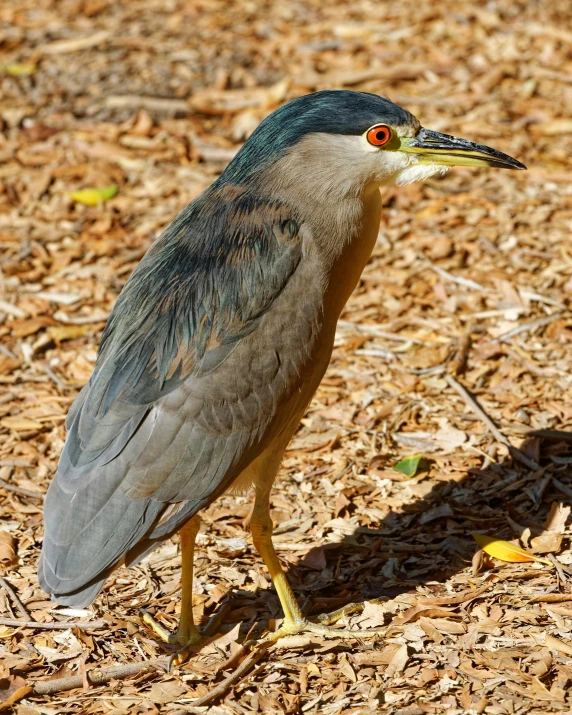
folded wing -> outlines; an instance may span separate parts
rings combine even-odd
[[[264,344],[256,333],[298,268],[301,255],[299,228],[294,215],[280,204],[257,200],[236,187],[215,185],[186,208],[144,257],[124,288],[105,328],[94,372],[72,406],[67,421],[68,434],[57,472],[48,492],[44,510],[45,533],[39,570],[41,587],[61,603],[86,604],[94,599],[109,571],[124,559],[133,560],[215,498],[260,451],[261,438],[276,416],[277,392],[286,387],[279,354]]]

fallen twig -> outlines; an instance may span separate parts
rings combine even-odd
[[[44,494],[25,489],[9,483],[1,479],[0,480],[0,488],[1,488],[19,495],[28,497],[35,498],[42,500],[44,499]]]
[[[454,605],[468,602],[481,595],[494,585],[494,580],[488,581],[478,588],[466,590],[457,594],[451,594],[450,596],[431,598],[420,598],[416,603],[416,605],[424,606],[433,605]]]
[[[213,614],[206,625],[201,631],[203,636],[209,637],[217,633],[220,626],[225,618],[231,610],[230,602],[223,603],[217,612]]]
[[[542,474],[538,475],[542,479],[536,479],[534,485],[526,490],[527,493],[538,507],[541,503],[544,493],[552,480],[552,476],[547,467],[545,467]]]
[[[0,459],[0,467],[33,467],[33,461],[26,459],[11,458],[7,459]],[[1,401],[4,402],[4,400]]]
[[[10,597],[19,615],[27,621],[31,620],[30,616],[25,607],[18,596],[15,592],[12,587],[4,578],[0,577],[0,587],[3,587]]]
[[[511,444],[507,437],[502,433],[468,390],[451,375],[447,372],[445,379],[449,385],[457,392],[476,415],[482,420],[496,440],[506,446],[513,457],[531,470],[539,470],[539,465]]]
[[[0,618],[0,625],[8,626],[16,628],[31,628],[41,630],[63,630],[72,629],[76,627],[82,630],[91,630],[109,627],[110,623],[104,620],[94,621],[71,621],[49,622],[45,623],[29,620],[18,620],[14,619]]]
[[[262,644],[256,649],[239,665],[237,669],[206,694],[193,700],[188,703],[191,707],[198,707],[207,705],[223,696],[229,688],[249,672],[249,671],[262,657],[273,642],[267,642]]]
[[[500,343],[505,342],[518,335],[540,327],[548,325],[563,315],[562,311],[552,315],[530,321],[519,326],[499,336],[492,340],[493,343]]]
[[[454,375],[460,375],[465,371],[469,354],[471,349],[472,344],[471,325],[468,325],[465,333],[459,338],[456,351],[448,365],[449,371]]]
[[[562,566],[554,554],[550,553],[546,555],[550,562],[551,561],[555,568],[561,581],[565,584],[567,583],[568,579],[565,574]]]
[[[572,489],[553,476],[552,477],[552,482],[553,486],[570,499],[572,499]]]
[[[105,106],[109,108],[122,108],[127,107],[147,110],[147,111],[184,116],[191,113],[191,107],[185,100],[160,97],[126,94],[128,95],[111,95],[105,98]]]
[[[441,268],[427,261],[427,267],[428,267],[442,277],[452,282],[474,290],[487,291],[485,287],[469,279],[464,278],[460,276],[456,276]]]
[[[168,658],[159,658],[148,661],[119,666],[113,666],[108,668],[94,669],[86,672],[86,676],[89,684],[99,686],[107,683],[113,679],[121,679],[153,670],[164,669],[166,672],[168,668]],[[33,693],[35,695],[46,695],[83,687],[84,684],[83,677],[80,673],[79,675],[71,676],[48,681],[43,681],[35,683]]]

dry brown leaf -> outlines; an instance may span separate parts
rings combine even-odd
[[[422,629],[429,638],[436,643],[440,644],[444,639],[439,630],[431,623],[429,619],[420,618],[419,624]]]
[[[536,553],[557,553],[561,550],[563,535],[553,532],[547,531],[531,539],[530,544],[531,549]]]
[[[532,677],[529,683],[524,687],[510,680],[506,680],[506,687],[524,697],[545,701],[559,701],[564,699],[565,693],[560,694],[549,691],[543,683],[537,677]]]
[[[390,627],[403,625],[407,623],[418,621],[421,617],[432,618],[460,618],[460,616],[449,609],[428,606],[426,605],[418,605],[408,609],[402,614],[393,619]]]
[[[567,505],[566,506],[560,502],[552,502],[551,509],[544,526],[546,531],[552,532],[560,534],[564,533],[572,508],[571,506]]]
[[[463,592],[435,598],[421,598],[418,605],[423,606],[430,606],[449,605],[465,603],[476,598],[484,593],[493,586],[494,580],[489,578],[490,580],[487,579],[480,587],[463,591]]]
[[[18,431],[37,430],[42,429],[42,423],[16,415],[14,416],[5,417],[0,420],[0,426],[13,430]]]
[[[25,680],[19,676],[10,675],[9,677],[0,679],[0,711],[8,710],[13,705],[20,700],[28,695],[33,691],[33,687],[28,686]]]
[[[173,702],[182,696],[186,691],[185,685],[179,682],[171,681],[153,684],[148,692],[144,692],[144,695],[150,699],[154,703],[162,705]]]
[[[545,641],[547,648],[554,650],[561,653],[572,656],[572,644],[563,641],[549,634],[546,634]]]
[[[437,631],[452,634],[460,635],[466,633],[466,628],[462,623],[443,618],[433,618],[421,616],[419,622],[422,628],[426,624],[434,627]]]
[[[478,575],[484,567],[485,558],[485,553],[482,549],[478,549],[472,557],[471,566],[472,576],[478,576]]]
[[[40,316],[33,318],[19,319],[12,321],[9,325],[12,335],[16,337],[26,337],[36,333],[43,328],[54,324],[53,318],[46,316]]]
[[[544,594],[540,594],[530,599],[528,602],[532,604],[537,603],[561,603],[569,602],[572,604],[572,594],[546,593]]]
[[[16,542],[10,533],[4,530],[0,530],[0,565],[5,569],[12,568],[17,562]]]
[[[391,643],[386,645],[382,650],[372,650],[363,652],[351,653],[351,661],[357,665],[362,666],[369,666],[386,665],[390,663],[394,657],[397,651],[401,648],[400,644]]]
[[[319,571],[323,571],[327,565],[324,546],[321,546],[311,548],[301,561],[300,563],[307,568]]]
[[[404,643],[396,651],[390,661],[385,671],[385,675],[389,677],[393,677],[404,670],[409,660],[408,646]]]
[[[17,368],[22,364],[22,360],[21,360],[16,357],[12,357],[5,355],[0,354],[0,373],[8,373]]]
[[[545,523],[545,530],[540,534],[530,540],[530,545],[533,551],[537,553],[558,553],[561,549],[563,536],[571,510],[571,506],[565,506],[561,503],[553,502],[551,508],[550,512]]]

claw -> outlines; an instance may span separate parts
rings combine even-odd
[[[322,637],[327,638],[345,639],[376,640],[383,638],[386,633],[386,629],[359,630],[341,629],[331,628],[320,623],[315,623],[305,619],[297,622],[284,624],[275,632],[270,635],[266,640],[274,642],[285,636],[302,634],[307,632],[316,634]]]
[[[172,645],[176,643],[172,634],[149,613],[145,609],[141,609],[142,617],[143,622],[147,624],[160,639],[165,643]]]
[[[190,629],[188,633],[184,633],[179,629],[176,634],[172,634],[166,629],[150,614],[146,610],[141,609],[142,615],[142,619],[165,644],[180,647],[170,656],[168,665],[170,670],[172,665],[180,665],[187,660],[194,646],[198,645],[201,641],[202,637],[197,628]]]
[[[169,657],[168,664],[168,671],[170,672],[172,666],[179,666],[186,662],[191,654],[192,654],[197,643],[193,642],[190,642],[175,652]]]
[[[289,622],[285,619],[283,625],[262,642],[275,642],[284,636],[301,634],[306,632],[315,633],[323,637],[342,639],[350,638],[364,640],[377,640],[383,638],[387,632],[387,628],[379,629],[357,630],[332,628],[328,627],[344,617],[362,611],[365,603],[351,603],[333,612],[318,616],[316,622],[303,618]],[[371,602],[380,603],[386,599],[377,599]]]
[[[337,621],[346,616],[361,612],[365,606],[365,602],[352,602],[330,613],[322,614],[316,617],[317,623],[324,625],[330,625],[337,622]],[[372,599],[367,602],[377,604],[383,604],[388,599],[381,597],[383,598]]]

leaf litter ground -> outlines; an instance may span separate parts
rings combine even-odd
[[[572,496],[572,343],[571,150],[572,61],[568,3],[446,1],[440,4],[369,2],[133,2],[24,0],[1,6],[0,325],[0,702],[16,713],[300,713],[559,713],[571,710],[572,650],[571,532],[564,505]],[[364,611],[346,617],[351,628],[388,627],[378,643],[292,637],[257,655],[240,644],[278,625],[281,609],[248,533],[249,497],[222,498],[207,511],[196,558],[195,615],[216,633],[186,664],[168,674],[160,667],[168,654],[140,621],[143,607],[172,629],[178,619],[180,564],[177,539],[167,542],[138,568],[116,571],[90,610],[54,608],[36,584],[36,565],[42,536],[41,503],[63,444],[65,413],[92,369],[105,319],[132,269],[170,219],[215,178],[260,120],[280,103],[311,90],[344,87],[382,93],[411,109],[427,127],[492,144],[526,162],[529,172],[456,170],[422,185],[386,190],[378,245],[340,324],[331,366],[287,453],[272,499],[276,546],[300,601],[312,614],[365,600]],[[477,549],[472,532],[508,541],[552,563],[500,561]],[[83,205],[72,192],[118,185],[117,195],[93,206]],[[411,478],[391,467],[417,453],[424,458]]]

